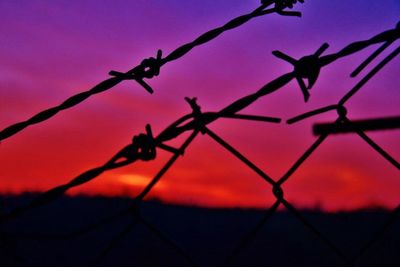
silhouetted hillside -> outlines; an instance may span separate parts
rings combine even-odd
[[[0,257],[0,265],[57,266],[86,266],[93,264],[104,266],[190,266],[187,260],[178,253],[141,222],[136,223],[124,236],[107,255],[96,262],[97,257],[105,250],[113,238],[133,220],[132,216],[126,215],[97,229],[74,238],[68,237],[61,239],[32,239],[28,234],[57,234],[71,232],[104,218],[128,207],[132,201],[128,198],[77,197],[61,199],[55,203],[34,211],[18,219],[2,225],[1,232],[27,234],[24,236],[13,236],[3,235]],[[259,210],[229,209],[210,209],[161,204],[157,202],[147,202],[142,204],[140,214],[148,223],[179,246],[200,266],[221,266],[241,239],[263,218],[263,212]],[[233,266],[344,266],[343,261],[325,244],[289,212],[278,212],[270,218],[254,240],[233,259]],[[384,224],[389,215],[387,211],[381,210],[364,211],[330,214],[314,211],[302,211],[305,217],[348,257],[356,255],[360,249]],[[358,266],[373,266],[379,264],[400,264],[398,249],[400,245],[400,222],[390,228],[382,237],[358,262]],[[2,197],[3,212],[16,206],[28,202],[33,196],[26,195],[19,197]]]

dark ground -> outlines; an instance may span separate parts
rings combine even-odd
[[[122,210],[131,203],[129,198],[74,197],[61,199],[55,203],[31,212],[16,220],[1,225],[0,266],[88,266],[92,265],[109,266],[190,266],[189,262],[142,223],[137,223],[105,257],[98,257],[107,247],[111,239],[124,229],[134,218],[126,215],[115,221],[92,231],[73,238],[35,240],[27,237],[10,236],[4,233],[36,233],[46,234],[71,232]],[[167,205],[156,202],[148,202],[141,205],[140,213],[144,218],[180,247],[200,266],[221,266],[242,237],[250,231],[263,218],[263,212],[259,210],[227,209],[212,209]],[[273,215],[267,222],[254,240],[234,258],[232,266],[345,266],[343,260],[290,213],[281,211]],[[382,227],[390,215],[386,210],[376,210],[329,214],[316,211],[302,211],[303,215],[336,246],[349,258],[354,257],[368,240]],[[381,237],[357,262],[356,266],[400,266],[400,217]],[[26,195],[22,197],[1,197],[3,212],[30,200],[32,196]]]

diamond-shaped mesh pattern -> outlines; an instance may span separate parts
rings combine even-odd
[[[156,158],[158,149],[164,149],[173,155],[137,197],[133,199],[130,207],[78,230],[63,234],[11,234],[3,233],[0,246],[12,251],[14,238],[34,239],[39,240],[50,239],[73,239],[110,223],[124,216],[131,216],[132,220],[115,235],[103,251],[99,253],[93,264],[99,264],[137,224],[142,225],[179,255],[190,265],[198,265],[188,252],[177,244],[142,215],[139,210],[141,202],[169,169],[189,148],[192,141],[201,133],[220,145],[268,183],[275,198],[274,204],[266,208],[264,216],[255,227],[242,237],[223,264],[227,266],[233,264],[240,253],[251,243],[268,221],[272,218],[279,208],[283,207],[295,216],[299,223],[305,226],[346,264],[353,265],[374,244],[380,239],[388,228],[396,221],[400,206],[393,210],[389,219],[381,230],[374,235],[370,241],[363,246],[355,257],[349,258],[297,209],[294,204],[289,202],[285,197],[284,185],[304,162],[338,129],[345,129],[356,134],[374,150],[398,170],[400,166],[399,162],[395,159],[366,134],[362,125],[353,122],[347,115],[346,103],[374,76],[400,53],[400,47],[396,48],[359,81],[338,103],[305,113],[287,120],[287,124],[293,124],[328,111],[337,110],[338,117],[329,130],[323,131],[309,147],[281,177],[271,177],[233,146],[207,127],[209,123],[226,118],[274,123],[281,123],[280,118],[242,114],[238,113],[259,99],[280,89],[294,79],[298,82],[306,102],[310,96],[308,91],[315,83],[322,68],[342,58],[353,54],[375,44],[383,45],[351,74],[357,76],[366,65],[370,64],[377,55],[400,37],[399,27],[374,36],[369,39],[352,43],[336,53],[322,56],[323,52],[328,48],[328,44],[323,44],[314,54],[302,57],[298,61],[279,51],[273,51],[274,55],[292,64],[294,68],[292,72],[285,74],[266,84],[256,92],[243,97],[217,112],[203,112],[197,102],[197,98],[185,98],[193,111],[174,122],[158,135],[154,137],[150,125],[146,125],[146,133],[135,136],[132,142],[121,150],[102,166],[88,170],[66,184],[58,186],[43,193],[26,206],[19,207],[0,217],[2,223],[15,219],[26,212],[54,201],[70,189],[93,180],[104,172],[131,164],[138,160],[149,161]],[[273,1],[263,1],[262,5],[251,13],[234,19],[222,27],[209,31],[190,43],[183,45],[164,58],[159,50],[157,57],[144,60],[140,65],[125,73],[110,72],[115,77],[101,83],[91,90],[68,99],[60,106],[44,111],[24,122],[13,125],[0,132],[1,140],[10,137],[28,126],[48,119],[60,111],[71,107],[81,102],[90,96],[107,90],[124,80],[135,80],[151,93],[153,89],[142,79],[157,76],[162,65],[181,57],[197,46],[212,40],[225,31],[238,27],[252,18],[275,12],[284,15],[299,15],[299,12],[285,11],[298,1],[287,1],[277,4]],[[189,137],[177,148],[169,146],[165,142],[176,138],[189,131]],[[392,121],[392,128],[398,127],[399,119]],[[22,261],[14,250],[15,261]],[[275,3],[274,7],[267,9],[267,7]],[[308,80],[308,85],[303,81]]]

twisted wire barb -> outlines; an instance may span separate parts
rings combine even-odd
[[[317,139],[289,169],[277,182],[268,177],[267,182],[273,185],[273,192],[277,199],[274,205],[266,211],[266,215],[254,229],[244,236],[227,259],[224,266],[230,265],[235,257],[254,239],[262,227],[276,210],[278,205],[281,204],[288,210],[293,213],[298,220],[309,229],[324,243],[342,259],[346,264],[353,265],[360,256],[371,246],[376,242],[379,238],[394,222],[400,209],[399,207],[394,211],[382,229],[363,247],[358,255],[350,259],[335,245],[327,238],[315,227],[308,221],[302,215],[298,210],[283,197],[283,190],[281,185],[289,179],[293,174],[313,153],[331,133],[328,131],[321,134]],[[308,112],[287,120],[288,125],[319,114],[333,110],[337,110],[338,117],[333,125],[352,124],[352,122],[346,117],[347,111],[343,104],[353,96],[360,89],[388,63],[400,53],[396,50],[384,59],[353,88],[342,99],[337,105],[332,105]],[[233,154],[235,155],[258,174],[262,177],[266,176],[262,171],[249,160],[216,135],[212,133],[211,137]],[[352,125],[358,135],[366,141],[375,150],[391,163],[398,169],[400,169],[399,164],[393,157],[374,142],[362,131]]]
[[[104,218],[95,223],[86,226],[81,228],[81,229],[64,234],[14,234],[8,235],[16,238],[33,239],[71,239],[103,226],[116,220],[123,216],[131,213],[134,214],[136,213],[140,203],[168,170],[183,153],[190,143],[194,140],[198,133],[197,131],[193,131],[190,135],[181,146],[154,177],[151,181],[133,200],[131,205],[126,209],[121,210],[117,213],[110,216]],[[2,217],[0,222],[4,222],[15,218],[23,214],[28,211],[38,207],[30,205],[23,208],[21,208]],[[46,192],[40,196],[43,198]],[[48,192],[52,190],[46,191]]]
[[[344,105],[369,81],[390,62],[400,54],[400,45],[380,62],[368,73],[352,88],[339,100],[337,104],[331,105],[308,112],[289,119],[287,121],[288,124],[293,124],[317,115],[333,110],[337,110],[339,116],[342,120],[342,122],[346,122],[347,127],[350,127],[355,130],[358,135],[367,142],[370,146],[387,160],[399,170],[399,163],[392,157],[382,148],[374,142],[362,131],[346,117],[347,110]],[[327,134],[322,134],[321,137],[326,135]]]
[[[348,265],[353,265],[360,256],[371,246],[376,242],[379,238],[394,222],[400,209],[397,208],[381,230],[365,245],[357,256],[352,259],[350,259],[333,243],[326,237],[314,226],[291,204],[283,197],[283,190],[281,186],[303,163],[323,142],[331,132],[322,133],[317,139],[279,180],[276,182],[259,169],[257,166],[221,138],[210,131],[207,134],[210,136],[253,170],[266,181],[273,186],[273,192],[277,200],[266,212],[265,217],[246,235],[241,240],[226,260],[223,266],[229,266],[237,255],[252,241],[263,226],[277,209],[280,203],[284,206],[304,225],[308,228],[325,244]],[[338,118],[334,124],[340,125],[346,123],[348,124],[352,122],[346,117],[347,111],[343,104],[353,96],[359,90],[388,63],[400,53],[397,49],[384,59],[353,88],[342,99],[337,105],[331,105],[300,115],[288,120],[287,123],[291,124],[319,114],[333,110],[338,111]],[[323,45],[311,58],[304,57],[298,61],[278,51],[274,51],[274,55],[285,60],[294,65],[296,78],[301,88],[306,102],[309,96],[305,89],[305,84],[298,78],[309,78],[309,85],[308,89],[312,86],[314,77],[319,75],[319,68],[314,68],[312,75],[304,74],[297,69],[299,62],[307,60],[313,60],[314,64],[318,64],[318,57],[327,45]],[[362,131],[356,130],[357,133],[381,155],[399,169],[399,163],[375,143]],[[357,51],[363,42],[358,42],[348,46],[339,52],[343,54],[349,53],[350,47]],[[326,56],[320,60],[326,63],[331,59],[336,58],[340,58],[340,54],[335,56],[333,54]],[[371,43],[380,38],[371,38]],[[382,34],[377,36],[384,36]]]
[[[366,135],[363,130],[350,120],[347,116],[347,111],[344,105],[349,100],[373,77],[386,65],[392,60],[400,54],[400,46],[380,62],[364,77],[343,97],[340,100],[337,105],[331,105],[302,114],[288,120],[287,121],[288,124],[292,124],[311,117],[333,110],[338,111],[338,118],[333,125],[333,128],[349,128],[356,133],[365,141],[378,153],[395,167],[395,168],[400,169],[400,164],[387,152]],[[392,211],[384,226],[363,246],[359,253],[355,255],[352,259],[347,259],[346,261],[349,266],[354,266],[356,262],[372,245],[376,243],[379,239],[396,220],[400,209],[399,206],[394,210]],[[333,133],[332,131],[321,132],[319,137],[310,148],[290,170],[283,176],[279,182],[283,182],[287,180],[292,173],[302,164],[302,159],[307,153],[308,157],[329,135]],[[331,243],[330,245],[333,250],[334,248]],[[328,244],[328,240],[323,241]],[[369,62],[372,61],[369,57]]]
[[[162,58],[162,51],[158,50],[156,58],[151,57],[143,60],[140,64],[125,73],[114,71],[110,71],[109,75],[115,76],[101,82],[89,90],[70,97],[59,105],[45,110],[38,113],[27,120],[13,124],[0,131],[0,141],[4,140],[16,134],[29,126],[40,123],[47,120],[64,110],[74,107],[92,96],[108,90],[125,80],[134,80],[140,84],[144,89],[150,93],[154,91],[144,80],[144,78],[150,79],[159,74],[161,67],[167,63],[178,59],[182,57],[194,48],[202,45],[214,39],[224,32],[234,29],[257,17],[273,13],[289,16],[300,16],[300,13],[295,13],[285,12],[285,8],[293,5],[279,5],[269,9],[265,9],[277,1],[269,0],[271,1],[265,1],[255,10],[247,14],[237,17],[220,27],[211,30],[203,34],[191,42],[185,44],[177,48],[164,58]]]
[[[371,45],[392,40],[397,33],[397,29],[384,32],[368,40],[352,43],[337,53],[319,57],[328,45],[323,45],[314,55],[303,57],[297,61],[292,59],[281,52],[273,52],[280,58],[286,59],[294,65],[294,71],[283,75],[268,83],[255,93],[241,98],[218,112],[202,112],[195,99],[186,98],[192,109],[192,113],[184,116],[169,126],[154,139],[150,126],[146,126],[147,133],[135,137],[133,143],[124,148],[102,167],[92,169],[79,176],[68,184],[57,187],[44,193],[27,208],[18,209],[10,214],[1,217],[0,222],[17,217],[27,211],[52,201],[61,195],[70,188],[89,181],[105,171],[127,165],[137,160],[153,160],[156,156],[156,147],[172,152],[174,155],[139,195],[134,200],[129,208],[111,217],[114,219],[124,214],[131,213],[135,214],[140,204],[144,198],[172,165],[199,132],[208,135],[246,164],[271,185],[273,194],[276,198],[276,202],[267,212],[263,219],[249,235],[244,237],[232,255],[227,259],[226,264],[230,263],[235,255],[241,252],[246,245],[252,240],[262,226],[271,216],[281,203],[289,211],[304,225],[308,228],[325,244],[329,247],[344,261],[349,264],[357,260],[352,258],[352,262],[327,238],[315,227],[290,203],[284,197],[282,186],[304,162],[323,142],[328,137],[329,133],[322,134],[281,178],[275,181],[242,154],[206,127],[210,123],[220,118],[234,118],[275,122],[280,122],[278,118],[263,117],[250,115],[236,114],[241,110],[250,105],[261,97],[276,91],[288,83],[294,78],[298,81],[304,95],[304,85],[299,78],[305,78],[309,80],[309,89],[315,81],[321,68],[339,59],[359,51]],[[400,53],[398,48],[382,61],[369,73],[335,105],[329,106],[300,115],[287,121],[289,123],[294,123],[319,114],[333,110],[338,112],[337,124],[352,123],[347,117],[347,111],[344,105],[350,98],[388,63]],[[175,138],[187,131],[192,131],[192,135],[187,139],[180,149],[175,149],[163,143]],[[390,161],[384,154],[390,155],[378,146],[361,131],[356,132],[373,147],[373,148]],[[108,251],[115,246],[120,238],[117,236],[107,250]],[[366,246],[367,248],[379,238],[374,237]],[[85,229],[89,231],[103,224],[97,224]],[[392,224],[392,218],[386,225],[385,230]],[[391,162],[398,168],[398,161]],[[109,218],[105,218],[102,222],[109,222]],[[360,254],[367,249],[363,249]]]

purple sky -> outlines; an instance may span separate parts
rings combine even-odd
[[[257,18],[237,29],[223,34],[213,41],[195,49],[180,59],[163,66],[160,75],[147,82],[156,90],[152,96],[134,82],[126,81],[107,92],[92,98],[71,110],[63,112],[47,122],[31,127],[0,144],[0,180],[2,192],[19,192],[29,190],[44,190],[69,180],[84,170],[101,164],[130,141],[133,135],[142,132],[146,123],[152,124],[154,133],[158,133],[177,118],[191,111],[183,98],[196,96],[204,111],[215,111],[243,96],[254,92],[273,79],[292,70],[290,65],[274,57],[270,52],[278,49],[296,58],[313,53],[325,41],[331,45],[325,53],[336,52],[350,42],[367,39],[384,30],[392,29],[399,20],[400,2],[396,0],[368,1],[364,0],[346,1],[307,0],[296,8],[304,13],[302,18],[271,15]],[[0,1],[0,128],[25,119],[41,110],[58,104],[69,96],[88,89],[106,78],[109,70],[126,71],[147,57],[155,56],[157,49],[162,49],[165,55],[184,43],[191,41],[205,31],[223,24],[234,17],[249,12],[260,4],[255,0],[175,0],[91,1]],[[373,151],[358,137],[351,135],[331,137],[284,186],[287,197],[305,207],[320,203],[330,209],[358,207],[372,203],[392,206],[399,202],[400,173]],[[155,190],[153,196],[169,201],[206,205],[249,206],[263,206],[272,199],[269,186],[206,136],[199,138]],[[293,126],[222,120],[211,125],[212,129],[225,138],[274,178],[279,178],[313,141],[311,126],[316,121],[330,121],[335,119],[335,112]],[[372,47],[353,56],[338,61],[323,69],[308,103],[305,103],[295,80],[279,91],[262,99],[247,109],[243,113],[280,117],[284,120],[312,109],[335,103],[361,78],[349,79],[349,73],[377,47]],[[400,95],[398,91],[400,61],[396,58],[348,103],[349,118],[363,118],[399,115]],[[74,192],[134,195],[150,178],[167,158],[167,154],[162,154],[154,163],[141,163],[108,173]],[[400,156],[399,130],[369,135],[398,160]],[[394,49],[394,44],[384,55]]]

